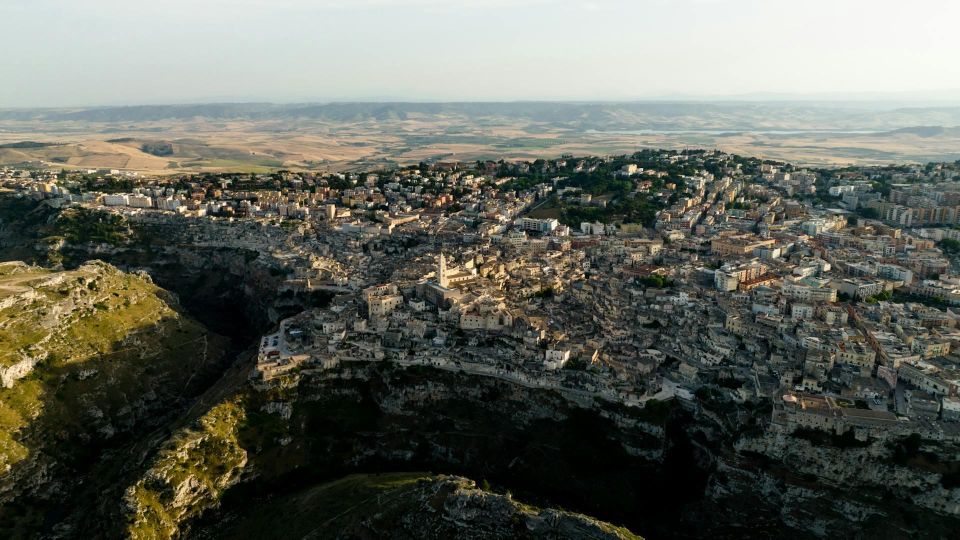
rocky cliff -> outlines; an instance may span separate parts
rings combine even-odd
[[[271,500],[336,479],[348,472],[364,473],[430,469],[467,475],[547,505],[558,502],[589,514],[596,509],[620,522],[679,507],[668,458],[680,452],[668,439],[663,425],[675,411],[669,406],[630,410],[605,405],[593,413],[553,392],[528,390],[505,382],[428,369],[399,369],[386,364],[360,364],[351,368],[285,378],[266,386],[245,388],[213,408],[194,425],[176,434],[153,460],[145,474],[124,495],[128,532],[142,538],[199,535],[234,515],[246,515]],[[562,513],[513,517],[538,536],[565,524]],[[513,537],[503,529],[501,537]]]
[[[0,528],[7,533],[41,530],[57,520],[50,518],[79,504],[70,496],[94,465],[132,438],[163,426],[178,414],[223,369],[227,340],[210,332],[182,312],[174,297],[154,285],[148,276],[126,274],[98,261],[67,272],[53,272],[21,263],[0,263],[0,462]]]
[[[131,222],[117,214],[80,208],[56,208],[47,203],[0,196],[0,260],[21,260],[48,267],[72,269],[92,260],[103,260],[123,270],[146,272],[161,287],[176,294],[190,313],[211,330],[232,338],[239,349],[256,340],[258,335],[282,316],[303,308],[311,299],[290,297],[278,298],[277,291],[285,276],[260,252],[238,245],[231,247],[229,237],[223,246],[200,245],[190,242],[189,236],[161,224]]]

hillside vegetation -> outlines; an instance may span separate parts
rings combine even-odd
[[[161,424],[179,411],[189,396],[197,394],[223,359],[228,342],[181,313],[175,299],[144,276],[125,273],[98,261],[67,272],[53,272],[21,263],[0,263],[0,469],[5,473],[0,480],[0,537],[40,532],[46,516],[53,508],[78,504],[67,497],[83,473],[95,464],[103,451],[123,445],[131,436]]]

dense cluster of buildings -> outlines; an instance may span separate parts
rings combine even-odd
[[[960,437],[960,316],[951,307],[960,304],[960,276],[944,240],[960,240],[960,231],[933,225],[956,224],[960,185],[950,167],[810,171],[713,152],[663,152],[652,158],[571,158],[524,163],[436,164],[365,175],[286,173],[248,178],[218,177],[143,182],[124,194],[77,190],[57,177],[3,173],[4,185],[23,194],[120,213],[145,226],[169,226],[190,241],[260,250],[287,276],[284,288],[331,293],[331,304],[284,320],[276,332],[263,338],[255,376],[264,381],[305,370],[330,370],[351,362],[390,362],[462,371],[565,392],[579,399],[597,398],[637,406],[650,399],[683,399],[719,392],[736,401],[771,401],[770,429],[812,429],[874,438],[913,432],[940,439]],[[590,206],[598,199],[568,185],[567,175],[603,171],[634,184],[627,196],[643,195],[661,204],[652,227],[616,220],[574,223],[561,217],[530,217],[529,210],[558,196]]]

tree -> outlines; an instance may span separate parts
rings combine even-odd
[[[661,288],[673,286],[673,282],[667,278],[658,274],[650,274],[650,275],[642,277],[638,280],[646,287]]]
[[[160,157],[174,155],[174,150],[172,144],[164,142],[148,142],[141,145],[141,151],[152,155]]]
[[[960,241],[950,238],[945,238],[937,243],[937,246],[945,252],[949,254],[955,254],[960,253]]]

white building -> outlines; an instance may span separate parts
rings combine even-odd
[[[826,280],[822,280],[822,285],[818,286],[809,285],[798,282],[785,281],[782,288],[783,295],[791,299],[806,302],[835,302],[837,299],[837,290],[828,286]]]
[[[794,304],[791,309],[791,318],[793,321],[810,320],[814,318],[814,313],[815,311],[813,306],[805,304]]]
[[[157,200],[157,208],[161,210],[170,211],[176,211],[181,205],[181,201],[170,197],[166,197]]]
[[[851,185],[841,185],[830,187],[828,191],[831,196],[841,196],[847,194],[854,193],[856,188]]]
[[[550,370],[558,370],[564,367],[569,360],[571,353],[570,349],[549,349],[545,351],[545,355],[544,368]]]
[[[143,195],[130,195],[128,198],[128,205],[132,207],[139,208],[153,208],[153,200],[151,197]]]
[[[127,194],[109,194],[103,196],[103,204],[107,206],[127,206],[129,202]]]
[[[368,317],[372,319],[386,316],[399,306],[403,304],[403,297],[399,293],[395,284],[385,284],[371,287],[364,290],[364,295],[368,308]]]
[[[589,235],[603,235],[606,229],[604,224],[599,222],[590,223],[588,222],[582,222],[580,228],[582,233]]]
[[[910,270],[901,266],[893,264],[882,263],[877,265],[877,276],[883,278],[896,281],[902,281],[907,284],[911,283],[913,280],[913,272]]]
[[[521,227],[526,231],[532,231],[547,234],[555,230],[560,225],[557,219],[542,219],[526,218],[526,217],[521,220]]]

